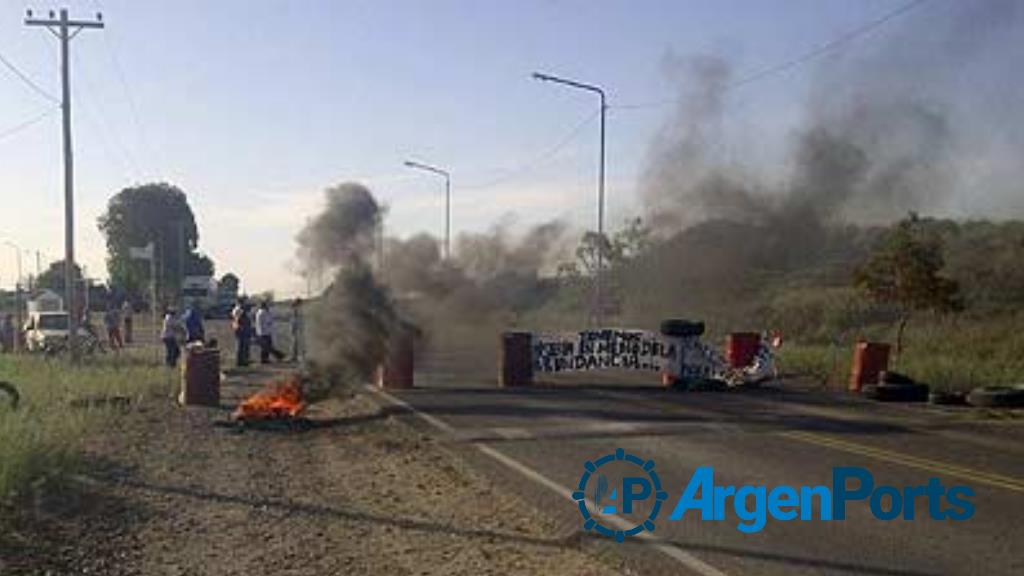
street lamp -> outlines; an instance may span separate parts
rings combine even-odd
[[[449,260],[451,253],[451,192],[450,173],[442,169],[419,162],[407,160],[404,165],[411,168],[427,171],[444,177],[446,185],[445,246],[444,251],[445,260]]]
[[[561,84],[595,93],[600,97],[600,142],[598,196],[598,233],[601,244],[598,249],[597,260],[597,269],[595,279],[596,321],[599,327],[603,321],[602,283],[604,239],[605,183],[605,138],[606,112],[607,108],[605,91],[598,86],[534,71],[532,75],[537,80]]]

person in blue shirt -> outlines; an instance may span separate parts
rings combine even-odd
[[[186,343],[199,341],[200,342],[204,341],[205,335],[202,319],[202,312],[197,304],[191,304],[182,317],[182,323],[184,324],[186,335]]]

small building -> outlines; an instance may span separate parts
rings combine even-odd
[[[60,295],[53,291],[48,289],[41,289],[32,294],[31,298],[27,304],[28,313],[45,312],[53,312],[62,311],[64,307],[63,299]]]

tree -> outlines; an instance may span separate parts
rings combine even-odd
[[[233,273],[229,272],[222,276],[218,284],[218,290],[225,293],[238,295],[240,288],[240,280],[238,276]]]
[[[639,216],[626,221],[624,226],[611,237],[590,230],[584,233],[575,251],[575,261],[561,264],[557,267],[557,273],[561,283],[581,296],[581,289],[590,292],[593,288],[593,283],[599,269],[599,255],[603,281],[602,304],[607,310],[619,311],[625,298],[620,282],[625,266],[645,253],[652,246],[651,229],[645,225]]]
[[[98,220],[99,229],[106,237],[108,253],[107,264],[111,285],[123,289],[130,297],[138,298],[149,286],[149,267],[146,261],[130,259],[129,248],[145,246],[152,241],[155,249],[158,289],[165,295],[181,288],[182,275],[212,275],[214,270],[213,262],[206,256],[196,253],[199,237],[194,215],[182,190],[168,183],[150,183],[123,189],[109,200],[107,210]]]
[[[912,213],[902,220],[890,231],[864,264],[855,271],[855,285],[876,302],[895,305],[900,310],[896,346],[897,357],[902,350],[904,329],[912,313],[922,311],[948,312],[961,310],[963,306],[957,282],[939,274],[944,267],[943,244],[937,236],[927,233],[916,213]]]
[[[51,263],[48,268],[37,277],[35,285],[40,289],[48,289],[55,292],[63,297],[65,288],[65,267],[64,260],[60,260]],[[73,276],[76,283],[82,281],[82,268],[76,263],[74,266]]]

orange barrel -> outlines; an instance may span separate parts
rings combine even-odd
[[[849,385],[849,391],[859,392],[864,384],[874,384],[878,382],[880,372],[887,370],[890,350],[890,345],[886,343],[858,342],[855,346]]]
[[[408,329],[402,329],[391,339],[389,354],[383,365],[378,368],[377,377],[377,383],[381,388],[390,389],[408,389],[414,387],[414,350],[415,332]]]
[[[726,358],[732,368],[740,368],[745,367],[751,364],[758,351],[761,341],[761,334],[754,332],[736,332],[728,335],[726,341]]]
[[[215,348],[191,347],[186,347],[182,371],[182,387],[178,402],[184,405],[219,406],[220,402],[220,359],[219,350]]]
[[[529,386],[533,384],[533,365],[532,334],[528,332],[503,332],[500,338],[499,349],[499,386],[506,387]]]

